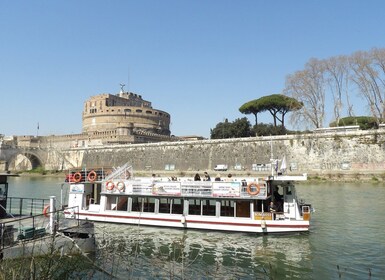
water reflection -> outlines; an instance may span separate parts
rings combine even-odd
[[[311,255],[308,234],[284,236],[261,236],[246,234],[188,230],[189,231],[173,229],[104,224],[98,223],[95,228],[100,247],[96,257],[97,263],[104,269],[122,278],[129,276],[136,278],[178,278],[182,279],[205,278],[227,279],[232,278],[253,279],[285,278],[310,278],[311,268]]]
[[[385,271],[385,188],[383,183],[348,183],[342,182],[328,183],[324,182],[320,184],[304,184],[297,187],[299,196],[312,204],[316,211],[313,215],[309,234],[280,236],[276,235],[258,236],[244,234],[188,230],[188,231],[159,228],[140,227],[101,223],[96,225],[97,236],[101,249],[95,257],[99,266],[123,279],[134,278],[165,278],[244,279],[266,279],[270,276],[274,279],[339,279],[340,275],[342,279],[384,279]],[[10,178],[10,195],[14,196],[48,198],[51,194],[59,197],[63,178],[20,178]],[[101,273],[94,279],[110,279]]]

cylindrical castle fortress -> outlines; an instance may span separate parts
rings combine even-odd
[[[142,99],[141,95],[121,91],[118,95],[106,94],[102,94],[94,96],[85,101],[82,119],[82,127],[83,133],[112,131],[116,131],[118,135],[130,135],[134,132],[154,133],[159,135],[170,136],[170,115],[166,112],[152,108],[151,102]]]

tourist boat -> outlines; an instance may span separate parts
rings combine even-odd
[[[128,163],[107,175],[100,171],[76,172],[70,176],[75,180],[69,180],[69,187],[68,206],[65,211],[66,217],[84,219],[92,221],[168,227],[187,229],[198,229],[241,232],[262,233],[307,232],[309,228],[312,209],[310,204],[302,203],[297,197],[294,182],[307,180],[306,174],[298,176],[291,176],[279,174],[273,174],[263,179],[258,178],[252,179],[232,178],[232,180],[216,181],[194,181],[188,178],[183,179],[154,177],[148,178],[142,178],[134,177],[133,169]],[[269,209],[272,201],[277,208]]]

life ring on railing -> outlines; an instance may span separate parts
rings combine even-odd
[[[247,186],[247,191],[249,195],[257,195],[260,191],[260,186],[256,183],[249,183]],[[253,188],[251,187],[255,187],[257,189],[254,191],[250,190]]]
[[[97,179],[97,175],[95,171],[93,170],[89,172],[87,176],[88,181],[93,182]]]
[[[81,181],[82,177],[81,173],[80,172],[76,172],[73,176],[73,181],[77,183]]]
[[[106,189],[110,191],[114,189],[115,185],[114,185],[113,181],[107,181],[106,184]]]
[[[125,187],[125,185],[123,181],[119,181],[117,184],[117,189],[120,191],[124,191]]]
[[[44,216],[48,218],[49,217],[49,213],[48,215],[50,206],[49,204],[45,206],[44,205],[43,214]]]

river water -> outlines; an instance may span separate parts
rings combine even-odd
[[[313,206],[316,210],[312,217],[310,232],[305,234],[287,235],[269,235],[265,236],[237,233],[170,229],[98,223],[96,225],[96,235],[100,249],[94,257],[97,265],[102,269],[122,279],[279,279],[385,279],[385,187],[383,183],[347,183],[313,183],[297,185],[298,195]],[[53,178],[16,177],[9,179],[9,196],[47,198],[51,195],[57,195],[59,202],[63,179]],[[96,271],[92,278],[97,279],[101,278],[108,279],[106,275]]]

